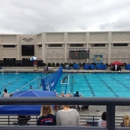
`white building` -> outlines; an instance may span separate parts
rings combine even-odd
[[[94,55],[102,55],[103,59],[103,63],[107,63],[109,64],[114,61],[117,60],[126,63],[130,63],[130,31],[110,31],[108,32],[45,32],[34,35],[35,34],[1,34],[0,37],[0,60],[8,60],[6,59],[15,60],[21,60],[30,59],[30,57],[34,55],[38,57],[38,60],[43,60],[44,63],[93,63],[94,61]],[[69,59],[69,50],[72,49],[89,49],[90,51],[89,55],[89,59]],[[30,46],[24,46],[26,45],[32,45]]]

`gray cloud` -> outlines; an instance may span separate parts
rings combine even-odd
[[[129,24],[130,22],[129,16],[130,12],[129,10],[130,6],[130,1],[128,0],[113,0],[106,1],[104,0],[51,0],[26,0],[28,1],[20,0],[0,0],[0,33],[27,33],[25,34],[32,33],[34,34],[42,32],[63,31],[92,31],[107,30],[105,31],[114,30],[129,30],[130,28]]]
[[[110,23],[105,23],[100,25],[100,29],[103,30],[120,30],[125,31],[126,30],[130,30],[130,19],[118,19],[117,21]]]

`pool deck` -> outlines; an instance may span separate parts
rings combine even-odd
[[[34,67],[2,67],[2,69],[0,69],[1,74],[2,73],[15,72],[15,73],[20,72],[43,72],[43,67],[38,67],[38,68],[36,71]],[[73,69],[69,70],[63,69],[63,72],[78,73],[130,73],[130,70],[125,70],[124,68],[120,71],[122,72],[116,71],[111,71],[109,67],[107,70],[86,70],[82,69],[76,70]],[[92,115],[92,116],[94,115],[101,116],[102,112],[105,111],[106,111],[106,106],[99,106],[91,105],[90,107],[89,105],[89,110],[80,112],[79,113],[83,114]],[[126,114],[128,114],[130,117],[130,106],[117,106],[116,109],[116,116],[119,115],[117,116],[122,116]],[[59,67],[49,67],[49,72],[55,72],[58,68]]]
[[[130,70],[127,70],[123,68],[122,69],[120,72],[118,71],[111,71],[110,68],[108,68],[105,70],[96,70],[98,69],[90,70],[85,70],[81,68],[81,69],[76,70],[74,69],[69,70],[65,69],[63,69],[63,72],[76,73],[98,73],[96,72],[102,73],[130,73]],[[7,72],[43,72],[43,67],[38,67],[37,69],[33,67],[2,67],[2,69],[0,69],[0,72],[4,72],[2,73]],[[49,68],[49,72],[54,72],[60,67],[47,67]]]

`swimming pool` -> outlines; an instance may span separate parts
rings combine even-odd
[[[129,97],[130,91],[130,83],[129,85],[130,79],[130,74],[128,73],[84,73],[63,73],[59,80],[57,86],[56,85],[56,90],[60,95],[61,91],[69,91],[74,94],[77,90],[78,91],[85,97]],[[33,89],[42,89],[40,85],[41,83],[41,78],[45,77],[50,74],[48,74],[46,75],[42,73],[3,73],[5,74],[0,73],[0,91],[3,92],[4,88],[8,88],[7,89],[9,93],[15,92],[18,88],[18,90],[28,90],[31,84],[33,87]],[[61,84],[61,81],[67,74],[69,78],[68,83],[67,85],[63,84]]]

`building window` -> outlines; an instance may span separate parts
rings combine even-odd
[[[91,44],[91,47],[105,47],[105,44]]]
[[[30,59],[28,58],[22,58],[22,61],[30,61]]]
[[[15,48],[15,45],[3,45],[3,48]]]
[[[120,44],[116,43],[117,44],[113,44],[113,46],[118,46],[116,47],[122,46],[120,47],[124,46],[128,46],[128,44],[126,43],[122,44],[124,43]]]
[[[62,44],[49,44],[48,47],[62,47]]]
[[[22,49],[21,47],[22,51],[22,56],[34,56],[34,45],[22,45]]]
[[[7,61],[16,61],[16,58],[5,58],[2,60]]]
[[[84,47],[84,44],[70,44],[70,47]]]
[[[42,46],[42,44],[39,44],[38,47],[41,48]]]

